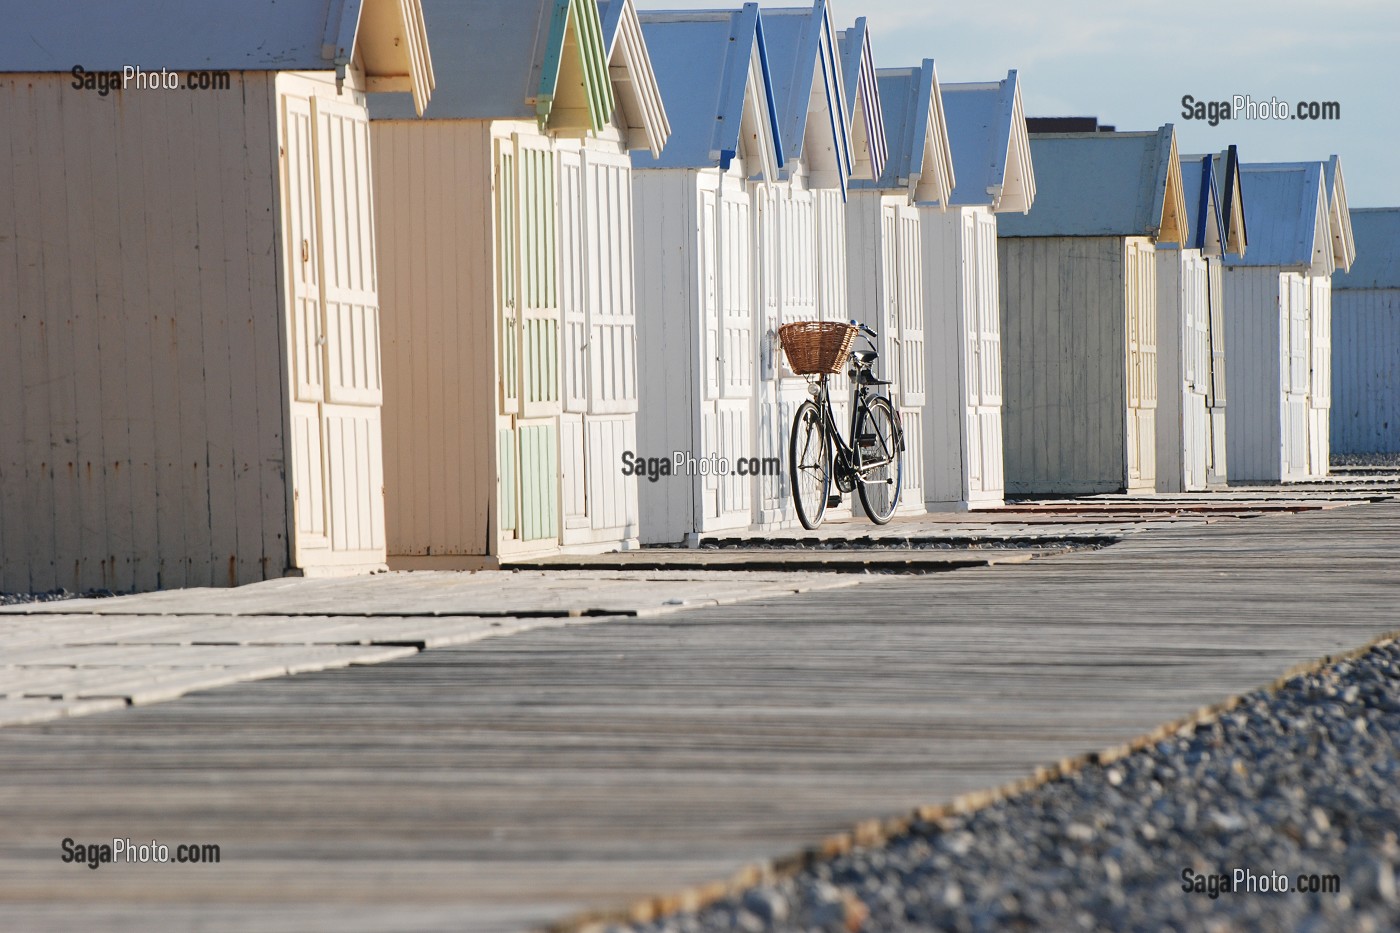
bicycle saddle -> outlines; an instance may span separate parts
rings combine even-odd
[[[852,357],[858,366],[871,367],[878,358],[878,353],[873,350],[853,350]]]

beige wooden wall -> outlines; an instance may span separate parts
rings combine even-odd
[[[1007,493],[1094,493],[1120,490],[1124,485],[1126,426],[1126,318],[1124,240],[1110,237],[1002,238],[998,242],[1004,384],[1005,481]]]
[[[492,323],[495,303],[492,233],[490,127],[484,121],[371,121],[371,133],[379,247],[384,387],[383,415],[387,540],[390,557],[446,557],[497,553],[489,509],[497,502],[495,442],[497,395],[495,341]]]
[[[284,430],[285,392],[280,347],[274,91],[268,75],[234,73],[231,90],[197,93],[162,91],[99,94],[73,89],[68,75],[10,75],[0,78],[0,120],[6,147],[0,162],[0,592],[106,587],[115,590],[242,583],[282,575],[288,563]]]

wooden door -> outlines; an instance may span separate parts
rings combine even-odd
[[[1309,473],[1314,476],[1325,476],[1328,471],[1330,455],[1330,432],[1332,337],[1330,279],[1325,277],[1309,277],[1309,304],[1311,364],[1308,407]]]
[[[996,219],[991,213],[967,212],[963,222],[962,238],[965,305],[963,327],[966,335],[965,364],[968,373],[967,398],[967,479],[969,500],[976,498],[1000,498],[1003,489],[1002,462],[1002,376]]]
[[[1131,488],[1150,488],[1155,485],[1155,414],[1157,395],[1157,338],[1155,266],[1154,251],[1150,244],[1128,239],[1125,249],[1125,289],[1127,346],[1126,485]]]
[[[283,181],[292,302],[290,327],[292,347],[292,467],[295,526],[294,559],[301,568],[320,563],[382,563],[384,550],[383,461],[380,409],[382,401],[377,270],[372,209],[368,122],[362,109],[326,99],[283,96]]]
[[[1280,290],[1281,301],[1287,302],[1281,310],[1284,333],[1285,356],[1283,361],[1284,425],[1283,475],[1289,479],[1302,479],[1308,474],[1308,443],[1307,430],[1311,353],[1310,347],[1309,296],[1308,282],[1302,275],[1285,274],[1285,285]]]
[[[558,417],[562,409],[561,326],[556,243],[558,236],[555,155],[547,139],[519,133],[496,139],[495,215],[500,405],[498,431],[499,526],[502,537],[531,543],[557,539],[559,532]]]
[[[1182,425],[1183,485],[1186,490],[1198,490],[1204,488],[1207,479],[1209,432],[1206,398],[1210,385],[1211,355],[1209,317],[1209,284],[1205,260],[1195,251],[1180,250],[1182,319],[1181,328],[1183,373],[1179,390],[1182,394]]]

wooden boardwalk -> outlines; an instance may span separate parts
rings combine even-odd
[[[729,875],[742,865],[789,853],[868,817],[893,815],[1025,775],[1036,766],[1119,743],[1320,656],[1353,648],[1400,626],[1400,504],[1383,503],[1150,530],[1105,550],[953,573],[886,578],[833,590],[579,627],[543,629],[374,666],[213,690],[168,704],[0,731],[0,916],[6,929],[207,927],[213,929],[516,929]],[[109,865],[95,871],[59,862],[59,843],[66,835],[90,843],[113,837],[219,843],[224,859],[217,867]]]

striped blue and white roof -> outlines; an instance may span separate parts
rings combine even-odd
[[[1324,165],[1325,179],[1329,203],[1329,220],[1333,245],[1335,268],[1344,271],[1349,269],[1357,254],[1350,211],[1347,199],[1340,157],[1334,153]]]
[[[756,3],[745,3],[741,9],[733,11],[639,12],[639,18],[672,131],[666,146],[659,156],[638,152],[632,155],[636,169],[717,167],[727,171],[735,158],[745,159],[745,170],[776,181],[785,158],[775,104],[762,16]]]
[[[1011,69],[1004,79],[995,82],[942,84],[941,90],[957,182],[950,204],[962,206],[988,206],[995,212],[1028,212],[1035,201],[1036,183],[1017,72]]]
[[[341,68],[358,53],[374,91],[376,82],[387,82],[397,90],[411,91],[418,112],[426,106],[434,88],[434,71],[419,0],[200,0],[157,4],[146,0],[104,0],[100,2],[10,3],[0,35],[0,73],[66,73],[79,64],[88,71],[120,71],[126,64],[150,70],[325,71]]]
[[[905,193],[912,203],[947,206],[956,183],[945,115],[934,61],[926,58],[918,67],[878,69],[877,78],[885,121],[885,131],[889,152],[884,171],[877,182],[853,182],[852,188]]]
[[[826,0],[816,0],[810,8],[762,8],[763,29],[786,166],[789,172],[799,163],[806,169],[808,188],[838,188],[844,192],[852,170],[850,134],[835,28]]]
[[[851,138],[852,160],[852,178],[875,182],[883,173],[888,154],[884,117],[877,76],[866,17],[859,17],[851,28],[841,31],[837,38]]]
[[[1037,186],[1035,203],[1028,215],[1008,214],[999,219],[998,235],[1009,237],[1050,236],[1079,236],[1148,237],[1161,242],[1181,243],[1186,235],[1187,222],[1174,129],[1169,123],[1154,131],[1050,134],[1030,134]]]
[[[1321,161],[1285,163],[1249,163],[1240,166],[1240,185],[1248,208],[1249,230],[1248,250],[1244,258],[1229,252],[1225,258],[1228,264],[1255,267],[1272,267],[1329,276],[1334,270],[1335,262],[1332,248],[1324,165]]]
[[[1400,208],[1350,209],[1350,223],[1353,231],[1356,257],[1347,272],[1338,271],[1332,278],[1333,289],[1400,289]]]
[[[603,42],[613,80],[614,95],[619,109],[619,122],[626,128],[628,149],[648,149],[653,156],[659,155],[669,137],[671,130],[635,5],[633,0],[598,0]]]

